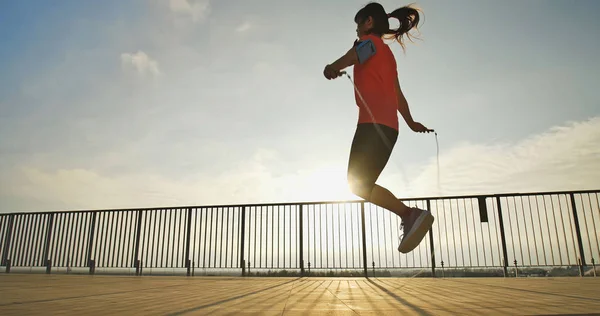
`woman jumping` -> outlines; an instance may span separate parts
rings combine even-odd
[[[401,217],[404,232],[397,250],[403,253],[408,253],[418,246],[433,223],[434,218],[429,211],[407,206],[388,190],[375,183],[388,161],[398,136],[399,125],[397,111],[401,114],[409,128],[415,132],[428,133],[434,131],[413,120],[406,100],[399,85],[396,62],[392,51],[383,41],[384,37],[395,38],[404,49],[402,37],[412,29],[417,27],[419,20],[419,11],[407,5],[388,14],[380,3],[369,3],[357,13],[354,20],[357,25],[358,39],[347,53],[324,68],[324,76],[329,80],[339,77],[343,74],[342,70],[353,65],[356,103],[359,109],[358,121],[350,152],[347,177],[350,189],[356,195],[371,203],[386,209]],[[391,31],[388,18],[397,18],[400,24],[398,29]]]

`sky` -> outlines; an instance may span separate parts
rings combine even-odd
[[[347,159],[358,115],[351,83],[344,77],[329,82],[322,76],[323,67],[341,56],[355,41],[354,15],[367,1],[195,0],[108,0],[100,2],[65,0],[58,2],[25,0],[1,2],[0,9],[0,212],[280,202],[357,199],[346,186]],[[425,0],[416,2],[424,14],[418,40],[403,52],[398,43],[390,43],[398,64],[399,80],[415,119],[438,132],[439,169],[435,135],[412,133],[400,118],[400,135],[389,163],[378,182],[400,197],[484,194],[565,190],[600,189],[600,75],[599,1],[441,1]],[[388,12],[409,2],[381,1]]]

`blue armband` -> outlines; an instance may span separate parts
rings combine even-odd
[[[355,50],[357,54],[358,60],[360,64],[364,64],[367,61],[374,55],[376,54],[376,49],[374,43],[369,38],[368,40],[356,42],[355,46]]]

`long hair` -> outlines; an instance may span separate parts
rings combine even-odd
[[[357,12],[354,19],[355,23],[360,24],[364,22],[370,17],[373,19],[373,27],[370,31],[371,34],[374,34],[385,39],[394,39],[405,49],[404,37],[405,37],[412,42],[411,36],[409,33],[412,29],[418,30],[418,25],[420,21],[420,17],[419,12],[422,11],[411,4],[397,9],[388,14],[382,5],[376,2],[371,2]],[[396,18],[399,22],[399,27],[396,29],[390,29],[389,18]]]

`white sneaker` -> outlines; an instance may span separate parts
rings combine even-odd
[[[434,217],[429,211],[416,208],[410,208],[411,211],[409,215],[402,219],[403,233],[401,237],[401,241],[398,247],[398,251],[402,253],[408,253],[418,246],[431,227],[434,221]]]

